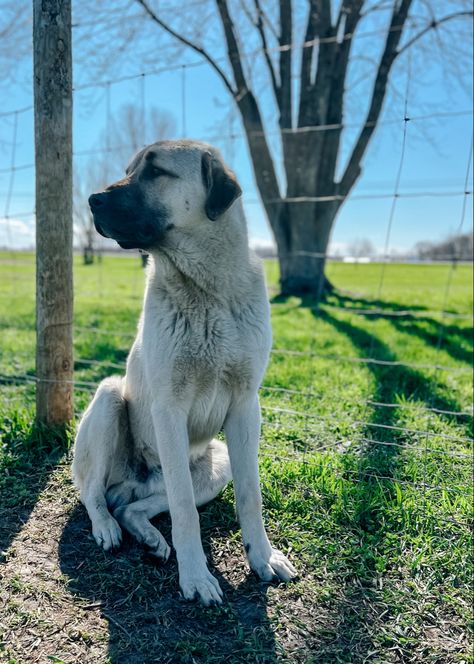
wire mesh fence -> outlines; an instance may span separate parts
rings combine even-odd
[[[275,261],[269,261],[269,286],[275,333],[269,368],[260,391],[263,421],[263,457],[302,465],[322,460],[336,464],[341,482],[377,482],[391,491],[401,487],[403,500],[417,495],[420,501],[442,502],[452,524],[467,528],[466,507],[472,495],[472,405],[468,404],[472,381],[469,348],[472,314],[468,303],[453,297],[453,285],[460,271],[458,255],[438,256],[437,274],[421,276],[423,262],[409,263],[406,257],[391,252],[391,238],[400,199],[438,197],[461,200],[456,232],[464,230],[471,190],[472,142],[467,156],[465,175],[455,188],[404,191],[401,184],[411,126],[437,118],[472,117],[470,110],[411,113],[409,107],[410,77],[408,73],[403,118],[379,121],[380,131],[389,126],[402,134],[394,187],[380,193],[355,193],[351,199],[367,201],[386,199],[391,203],[386,222],[383,250],[371,258],[369,267],[343,263],[344,255],[299,252],[315,258],[325,258],[334,283],[345,285],[344,279],[355,282],[354,290],[338,290],[320,304],[295,298],[278,298],[274,277]],[[2,332],[0,386],[2,416],[11,418],[18,409],[26,409],[32,416],[36,381],[34,363],[34,254],[16,251],[27,221],[34,222],[33,187],[23,180],[20,191],[17,176],[25,171],[32,184],[34,171],[32,143],[29,160],[25,154],[25,127],[32,124],[32,106],[0,113],[0,141],[6,159],[0,169],[0,187],[3,191],[4,249],[0,258],[2,296],[8,305]],[[81,266],[79,255],[76,259],[75,379],[76,415],[80,415],[101,379],[113,373],[124,373],[140,310],[144,283],[142,264],[138,259],[105,258],[91,267]],[[134,82],[144,117],[149,81],[171,70],[182,72],[181,129],[186,134],[188,106],[187,77],[201,62],[160,68],[97,83],[84,84],[74,92],[79,113],[81,92],[94,90],[102,100],[106,129],[112,125],[114,85]],[[227,157],[246,137],[241,133],[204,133],[196,138],[216,143]],[[112,145],[108,138],[102,147],[75,150],[76,162],[89,156],[120,153],[124,145]],[[407,299],[393,297],[401,273],[412,275],[408,290],[420,296]],[[301,127],[292,131],[305,133],[349,129],[352,123]],[[338,196],[292,197],[287,202],[300,203],[336,200]],[[363,270],[370,269],[370,284],[364,286]],[[248,207],[262,203],[252,196],[245,201]],[[123,260],[123,269],[111,268],[112,261]],[[13,209],[13,201],[24,200],[24,208]]]

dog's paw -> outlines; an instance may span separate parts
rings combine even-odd
[[[157,531],[158,536],[149,536],[145,538],[143,542],[149,554],[165,562],[167,561],[170,555],[171,550],[169,546],[163,536]]]
[[[113,513],[116,520],[123,527],[141,543],[145,546],[149,554],[166,562],[170,555],[171,550],[165,539],[158,529],[156,528],[144,517],[143,512],[134,508],[133,505],[118,506]]]
[[[200,574],[184,574],[180,573],[180,585],[184,598],[191,601],[196,599],[206,606],[210,606],[222,603],[223,593],[216,578],[205,568]]]
[[[291,580],[297,576],[297,570],[282,552],[272,547],[267,555],[252,555],[251,549],[248,553],[249,564],[252,570],[264,581],[272,581],[278,579],[287,582]]]
[[[122,539],[122,532],[120,526],[114,518],[110,516],[110,518],[102,520],[99,522],[93,523],[92,530],[94,538],[98,545],[102,547],[106,551],[117,548],[120,546]]]

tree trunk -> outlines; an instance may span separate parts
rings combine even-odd
[[[83,248],[83,257],[84,265],[92,265],[94,262],[94,231],[95,231],[92,217],[90,217],[89,222],[88,228],[86,230],[85,244]]]
[[[311,293],[317,297],[333,288],[323,274],[330,234],[338,209],[361,175],[361,164],[379,120],[388,87],[389,76],[395,59],[428,32],[437,29],[440,24],[461,17],[472,16],[472,12],[462,11],[437,19],[432,11],[428,24],[400,45],[413,0],[394,0],[368,8],[365,0],[343,0],[337,4],[327,0],[309,0],[301,57],[294,54],[293,44],[298,43],[296,26],[301,20],[290,0],[268,3],[254,2],[256,19],[249,7],[245,12],[254,24],[260,42],[279,117],[286,184],[286,193],[274,163],[261,113],[259,96],[246,73],[245,58],[239,46],[246,42],[246,35],[240,34],[232,19],[229,0],[215,0],[224,33],[233,80],[203,46],[195,44],[162,21],[145,0],[137,0],[151,19],[173,37],[202,56],[220,77],[241,113],[257,184],[277,244],[281,269],[282,292]],[[341,157],[340,142],[343,123],[345,98],[348,93],[347,79],[355,36],[360,21],[378,5],[384,5],[391,16],[376,73],[368,110],[358,137],[353,145],[342,177],[336,181],[336,166]],[[290,203],[295,198],[332,197],[336,193],[339,199],[326,203]],[[270,54],[267,41],[269,32],[277,33],[279,21],[279,54]],[[301,70],[299,78],[299,104],[292,104],[297,91],[292,81],[299,58]],[[279,18],[272,24],[270,8],[279,5]],[[251,50],[250,70],[254,69],[258,60]]]
[[[338,206],[332,201],[327,203],[308,203],[304,202],[284,204],[277,225],[283,225],[287,229],[287,233],[275,233],[276,237],[280,267],[280,282],[282,294],[310,295],[319,300],[325,288],[325,268],[327,252],[331,231]]]
[[[94,262],[94,250],[92,245],[90,244],[89,244],[83,247],[83,261],[84,265],[92,265]]]

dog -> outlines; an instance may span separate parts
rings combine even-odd
[[[88,198],[96,229],[101,235],[116,240],[120,247],[145,249],[150,255],[143,309],[123,377],[112,376],[101,382],[77,429],[72,470],[74,480],[90,518],[94,539],[106,551],[120,546],[122,527],[164,562],[171,553],[167,541],[149,519],[168,510],[171,516],[173,545],[177,556],[180,589],[187,600],[198,599],[205,605],[220,604],[224,595],[216,578],[209,572],[200,537],[198,507],[212,500],[233,478],[237,512],[249,566],[264,581],[293,579],[297,570],[282,552],[272,547],[264,529],[257,457],[260,433],[260,411],[258,392],[267,364],[271,343],[270,311],[261,262],[249,248],[239,183],[216,149],[204,143],[182,140],[157,142],[141,150],[130,162],[124,178]],[[223,429],[227,444],[214,437]]]

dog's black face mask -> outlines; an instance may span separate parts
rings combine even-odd
[[[89,203],[96,229],[102,236],[114,239],[123,249],[149,249],[160,244],[167,225],[167,216],[166,207],[154,204],[153,209],[147,205],[142,190],[138,184],[128,181],[119,181],[101,192],[90,196]]]

